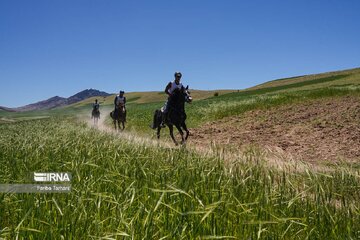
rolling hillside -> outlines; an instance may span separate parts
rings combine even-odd
[[[165,102],[167,96],[162,92],[157,92],[151,91],[153,92],[130,92],[125,94],[128,103],[134,103],[139,104],[146,103]],[[214,90],[210,91],[194,90],[190,90],[191,94],[195,101],[205,99],[211,97],[213,97],[216,92],[220,95],[230,93],[237,90]],[[105,97],[92,97],[82,101],[75,104],[70,105],[69,107],[79,107],[93,103],[95,99],[98,99],[102,105],[112,105],[116,94]]]
[[[278,87],[278,88],[286,86],[293,86],[292,90],[296,89],[297,90],[305,90],[328,87],[332,86],[355,85],[360,85],[359,75],[360,77],[360,68],[355,68],[353,69],[331,72],[301,76],[275,80],[271,81],[249,88],[248,90],[255,90],[269,88],[274,88]]]
[[[310,75],[274,80],[262,84],[243,90],[213,90],[209,91],[191,90],[191,94],[195,101],[210,98],[212,98],[216,92],[221,96],[229,93],[233,93],[233,96],[242,96],[245,94],[249,95],[273,92],[289,91],[310,90],[328,87],[342,87],[351,85],[355,86],[360,85],[360,68],[356,68],[347,70]],[[126,95],[128,102],[138,103],[136,104],[160,102],[165,101],[166,97],[162,92],[128,92]],[[113,100],[116,95],[112,95],[111,96],[97,98],[105,105],[113,105]],[[92,103],[97,97],[92,97],[72,105],[69,107],[78,107]]]
[[[220,90],[206,91],[192,90],[191,92],[194,102],[188,109],[190,116],[188,121],[195,127],[207,122],[225,117],[239,114],[250,109],[261,108],[264,101],[257,101],[272,96],[268,103],[275,102],[281,104],[285,102],[285,95],[288,101],[302,101],[300,95],[305,93],[311,96],[311,91],[317,90],[319,93],[314,94],[321,98],[321,94],[330,95],[341,95],[348,91],[356,92],[360,86],[360,68],[353,69],[334,72],[317,74],[271,81],[243,90]],[[126,94],[129,105],[129,117],[131,121],[129,125],[141,131],[145,131],[152,117],[152,113],[156,108],[160,108],[167,97],[161,92],[131,92]],[[54,109],[16,113],[4,111],[0,111],[0,117],[5,117],[8,119],[13,119],[27,117],[46,116],[50,116],[54,115],[58,116],[65,115],[87,114],[91,109],[91,105],[97,97],[103,107],[105,106],[112,107],[115,95],[109,96],[100,96],[91,97],[73,104]],[[219,96],[214,97],[215,92],[219,93]],[[286,94],[291,92],[291,97]],[[251,100],[251,104],[245,102]],[[274,99],[277,95],[279,99]]]

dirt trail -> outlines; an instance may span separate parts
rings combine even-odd
[[[315,100],[310,102],[285,106],[274,109],[250,111],[240,116],[236,116],[223,119],[219,121],[208,123],[197,129],[191,129],[192,136],[190,138],[191,144],[205,147],[215,143],[230,149],[242,150],[250,145],[254,145],[273,153],[282,154],[292,159],[305,161],[311,163],[318,163],[324,161],[335,161],[339,160],[354,161],[359,161],[360,157],[360,99],[356,97],[344,97],[340,98]]]
[[[140,136],[140,135],[133,132],[129,132],[125,129],[124,131],[118,131],[116,130],[112,127],[110,127],[105,124],[105,120],[110,114],[111,110],[102,110],[101,113],[101,117],[96,125],[94,124],[93,119],[92,119],[87,115],[79,115],[78,117],[80,121],[82,121],[86,122],[89,127],[95,128],[99,130],[100,131],[112,134],[116,137],[124,139],[124,140],[132,142],[136,144],[142,144],[148,146],[161,146],[167,148],[173,148],[174,146],[173,144],[169,142],[159,141],[155,139],[152,139],[148,137]]]
[[[264,158],[272,164],[278,166],[282,164],[284,167],[304,164],[318,165],[324,161],[350,161],[354,162],[360,160],[360,99],[356,97],[343,97],[341,98],[315,100],[299,104],[288,105],[272,109],[251,111],[239,116],[225,118],[219,121],[207,123],[200,128],[190,129],[191,133],[186,147],[208,156],[220,155],[225,159],[243,159],[248,149],[254,146],[259,149]],[[143,144],[147,146],[159,146],[167,148],[178,148],[169,140],[159,140],[127,131],[117,132],[111,127],[106,126],[105,121],[110,111],[103,111],[97,126],[93,126],[93,121],[87,116],[78,116],[90,126],[137,144]]]

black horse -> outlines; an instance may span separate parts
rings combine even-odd
[[[152,129],[157,129],[157,138],[160,138],[161,123],[163,118],[165,119],[165,124],[169,127],[170,135],[175,144],[178,145],[178,143],[175,139],[173,133],[173,126],[175,125],[181,135],[182,139],[181,144],[185,143],[189,135],[189,131],[186,126],[185,121],[187,117],[185,111],[185,102],[191,103],[192,99],[188,90],[188,85],[186,88],[182,87],[181,89],[176,89],[171,96],[167,104],[169,103],[167,116],[164,118],[163,116],[164,112],[158,109],[154,113]],[[187,131],[184,138],[183,130]]]
[[[119,105],[121,106],[116,107],[114,111],[110,112],[110,116],[113,120],[114,126],[116,131],[117,127],[116,122],[118,123],[118,129],[125,130],[126,114],[126,110],[124,105]],[[120,127],[120,123],[122,123],[122,129]]]
[[[96,125],[97,125],[98,121],[98,120],[100,117],[100,112],[98,108],[94,108],[92,111],[92,115],[91,117],[93,120],[93,124]]]

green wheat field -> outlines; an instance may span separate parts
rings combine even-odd
[[[125,133],[117,133],[92,127],[81,116],[88,118],[90,101],[66,108],[39,112],[19,113],[0,112],[0,183],[32,183],[31,176],[32,172],[71,172],[71,193],[0,193],[0,239],[360,239],[360,164],[339,163],[322,168],[304,164],[282,165],[270,164],[258,148],[252,147],[237,155],[225,156],[224,150],[213,146],[207,155],[189,146],[174,147],[166,136],[162,141],[155,141],[153,132],[149,128],[154,110],[163,104],[159,100],[142,103],[137,103],[138,97],[128,103],[128,124]],[[194,129],[206,122],[238,115],[250,110],[272,108],[287,104],[298,104],[313,99],[334,99],[346,96],[360,96],[360,69],[329,75],[318,75],[311,78],[290,79],[270,82],[266,85],[244,91],[223,92],[216,97],[211,95],[187,106],[188,125]],[[112,126],[109,117],[104,113],[105,126]],[[101,107],[103,111],[112,109],[110,103]]]

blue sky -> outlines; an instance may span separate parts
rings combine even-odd
[[[94,88],[113,93],[122,89],[126,91],[162,91],[167,83],[172,80],[174,71],[182,71],[183,77],[182,82],[196,89],[243,89],[273,79],[359,67],[360,45],[360,1],[309,0],[287,1],[189,0],[182,1],[162,0],[0,0],[0,80],[1,84],[0,105],[11,107],[19,106],[46,99],[56,95],[67,97],[87,88]]]

